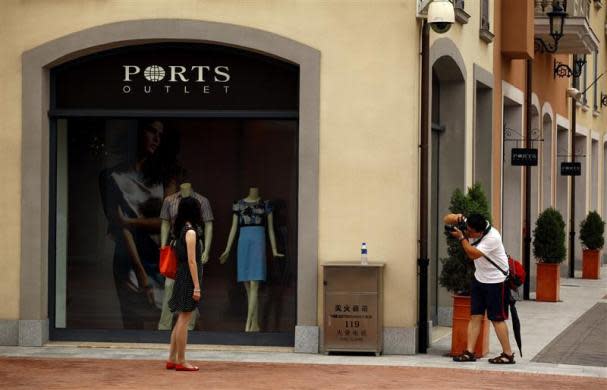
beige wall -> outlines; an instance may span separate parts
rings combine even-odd
[[[385,327],[412,327],[416,321],[417,287],[416,283],[417,189],[417,172],[418,97],[417,25],[413,23],[416,3],[395,1],[365,2],[203,1],[180,1],[148,0],[134,1],[55,0],[51,1],[5,1],[0,16],[0,86],[0,115],[4,118],[0,132],[0,175],[6,189],[0,196],[0,217],[6,222],[0,245],[6,250],[0,260],[0,271],[3,277],[0,287],[0,319],[19,319],[19,277],[21,158],[21,53],[67,34],[98,25],[124,20],[162,18],[183,18],[230,23],[269,31],[321,50],[319,221],[319,262],[358,259],[360,242],[367,241],[371,261],[379,260],[387,263],[385,278]]]
[[[593,106],[594,86],[590,87],[587,92],[587,106],[583,107],[578,107],[576,120],[578,125],[590,130],[599,134],[599,140],[602,140],[603,134],[607,133],[607,117],[606,113],[607,107],[600,108],[600,98],[601,92],[607,93],[607,73],[596,83],[598,90],[599,107],[598,112],[593,112]],[[591,5],[590,10],[590,23],[591,27],[599,39],[599,50],[597,58],[598,65],[597,76],[607,70],[607,62],[606,23],[607,7],[604,5],[600,10]],[[603,187],[604,174],[602,174],[603,158],[602,145],[599,141],[599,154],[598,165],[599,169],[598,202],[599,212],[602,208],[604,194]],[[593,185],[589,170],[584,184],[586,187],[586,210],[590,212]],[[587,87],[594,81],[594,59],[592,54],[588,54],[586,67],[587,75]],[[587,167],[590,167],[592,159],[591,150],[591,138],[590,133],[587,139]],[[584,89],[582,76],[580,78],[580,90]],[[602,215],[605,220],[606,210],[602,210]]]

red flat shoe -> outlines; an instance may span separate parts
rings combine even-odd
[[[181,364],[175,364],[175,370],[178,371],[199,371],[199,367],[194,366],[190,367],[187,367]]]
[[[167,370],[170,370],[175,369],[176,365],[175,363],[168,361],[167,361],[165,366]]]

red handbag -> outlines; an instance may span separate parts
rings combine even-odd
[[[177,270],[177,259],[175,250],[173,246],[169,245],[161,248],[160,251],[159,269],[160,273],[166,277],[171,279],[175,279]]]

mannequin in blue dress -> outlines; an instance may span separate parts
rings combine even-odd
[[[258,295],[259,283],[266,280],[265,229],[264,224],[267,229],[274,258],[281,258],[285,255],[277,252],[272,209],[268,201],[262,201],[257,187],[250,187],[247,197],[234,203],[232,223],[225,251],[220,255],[220,261],[223,265],[227,260],[238,229],[240,229],[237,254],[238,270],[238,281],[243,282],[247,293],[248,303],[247,319],[245,328],[245,332],[255,332],[260,331],[258,317]]]

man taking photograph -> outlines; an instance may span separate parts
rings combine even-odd
[[[514,364],[514,354],[511,349],[506,321],[508,317],[508,306],[509,292],[505,282],[506,276],[486,259],[490,259],[503,270],[508,270],[508,259],[502,241],[500,233],[480,214],[472,214],[467,219],[461,214],[447,214],[444,219],[445,224],[452,226],[450,234],[459,241],[468,258],[474,262],[475,272],[470,288],[471,294],[471,319],[468,325],[467,336],[467,349],[462,353],[452,359],[457,362],[467,362],[477,360],[473,352],[480,332],[482,320],[486,312],[489,319],[493,325],[503,351],[500,355],[488,361],[493,364]],[[455,226],[461,224],[465,222],[466,228],[463,232]]]

